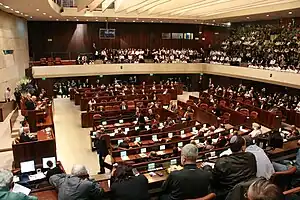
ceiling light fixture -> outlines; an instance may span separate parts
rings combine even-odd
[[[116,22],[118,20],[113,20]]]
[[[144,22],[143,20],[142,22]]]
[[[115,19],[118,20],[118,18]]]
[[[133,22],[135,22],[134,20]]]
[[[96,21],[99,21],[97,18]]]
[[[13,10],[15,9],[11,8],[12,11],[15,11]]]
[[[74,18],[76,19],[78,17],[75,16]]]
[[[22,15],[23,15],[23,13],[19,13]]]
[[[212,21],[215,22],[215,20]]]
[[[250,19],[250,17],[245,17],[248,19]]]
[[[0,1],[0,5],[4,5],[1,3]]]
[[[79,19],[76,19],[76,21],[79,21]]]
[[[293,13],[291,12],[287,13],[290,15]]]
[[[9,8],[11,8],[9,6],[5,5],[4,7],[8,9]]]
[[[43,13],[43,15],[46,15],[46,13]]]
[[[21,12],[17,10],[14,12],[19,13]]]
[[[66,21],[69,21],[69,19],[66,19]]]
[[[90,21],[88,19],[85,21]]]
[[[109,20],[106,19],[105,21],[107,22]]]
[[[59,21],[59,19],[56,19],[56,21]]]
[[[152,21],[151,21],[152,23],[154,22]]]
[[[268,17],[269,17],[269,14],[265,15]]]
[[[39,12],[39,9],[37,9],[35,10]]]
[[[159,22],[162,23],[162,21]]]
[[[34,17],[30,16],[31,19]]]
[[[23,16],[27,17],[29,15],[26,14]]]
[[[49,16],[49,18],[52,18],[52,16]]]

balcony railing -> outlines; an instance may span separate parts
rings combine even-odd
[[[75,0],[51,0],[60,6],[63,7],[76,7]]]

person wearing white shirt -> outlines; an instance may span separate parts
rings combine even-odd
[[[244,136],[246,147],[245,152],[249,152],[253,154],[255,157],[257,165],[257,171],[256,176],[259,177],[263,177],[269,180],[271,177],[275,172],[274,168],[270,160],[264,151],[264,150],[259,147],[255,144],[253,144],[253,141],[251,137],[249,136]]]
[[[94,109],[93,108],[93,104],[96,104],[96,102],[93,97],[88,103],[89,109],[89,111],[93,111]]]
[[[10,102],[11,98],[11,94],[10,91],[11,91],[9,87],[8,87],[5,92],[4,95],[5,100],[6,102]]]

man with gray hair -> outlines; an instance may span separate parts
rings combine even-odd
[[[61,174],[54,175],[50,177],[49,182],[52,185],[57,189],[58,193],[58,200],[96,200],[101,199],[103,191],[99,186],[98,184],[89,180],[89,175],[87,170],[85,166],[83,165],[74,165],[71,171],[71,175]]]
[[[170,173],[167,179],[163,185],[162,188],[164,194],[160,199],[167,200],[173,200],[192,199],[202,197],[209,193],[209,187],[210,183],[211,173],[202,169],[196,167],[196,160],[198,156],[198,149],[195,145],[191,144],[187,144],[182,148],[181,155],[181,162],[184,167],[185,168],[179,171],[174,171]]]
[[[24,194],[20,193],[15,193],[9,191],[13,188],[13,175],[11,171],[3,169],[0,169],[0,200],[37,200],[37,197],[28,196]]]

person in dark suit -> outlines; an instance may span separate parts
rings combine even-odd
[[[54,168],[53,162],[49,160],[50,161],[46,161],[48,162],[46,163],[49,168],[49,169],[46,174],[46,178],[48,182],[49,180],[52,175],[59,174],[63,173],[62,169],[60,167],[56,166]]]
[[[181,155],[181,162],[185,169],[178,171],[171,172],[167,179],[164,183],[162,187],[163,196],[160,198],[163,200],[175,200],[192,199],[201,197],[206,196],[209,192],[209,187],[210,183],[211,173],[202,169],[197,168],[196,164],[196,160],[198,155],[198,149],[195,145],[191,144],[187,144],[182,148]]]
[[[127,137],[122,141],[124,142],[121,142],[118,146],[120,149],[125,150],[129,149],[130,148],[129,141],[130,143],[130,139]]]
[[[104,129],[101,129],[100,132],[97,132],[96,139],[94,143],[95,148],[96,146],[97,153],[99,157],[100,172],[97,173],[99,174],[103,174],[105,173],[104,164],[104,159],[108,154],[108,148],[106,142],[103,137],[102,137],[104,133]]]
[[[128,106],[125,101],[121,101],[123,102],[120,104],[120,110],[127,110],[128,108]]]
[[[25,103],[26,110],[35,110],[36,106],[34,101],[34,97],[36,96],[31,97],[33,98],[28,97]]]
[[[20,143],[29,142],[31,141],[31,139],[28,134],[29,134],[30,130],[29,127],[25,127],[27,126],[23,127],[22,127],[20,131],[20,139],[19,141]]]
[[[115,171],[113,172],[111,182],[111,190],[112,198],[110,199],[117,200],[149,200],[150,198],[149,194],[148,193],[148,180],[143,174],[135,176],[133,172],[133,170],[131,166],[126,164],[118,164],[118,165]]]

